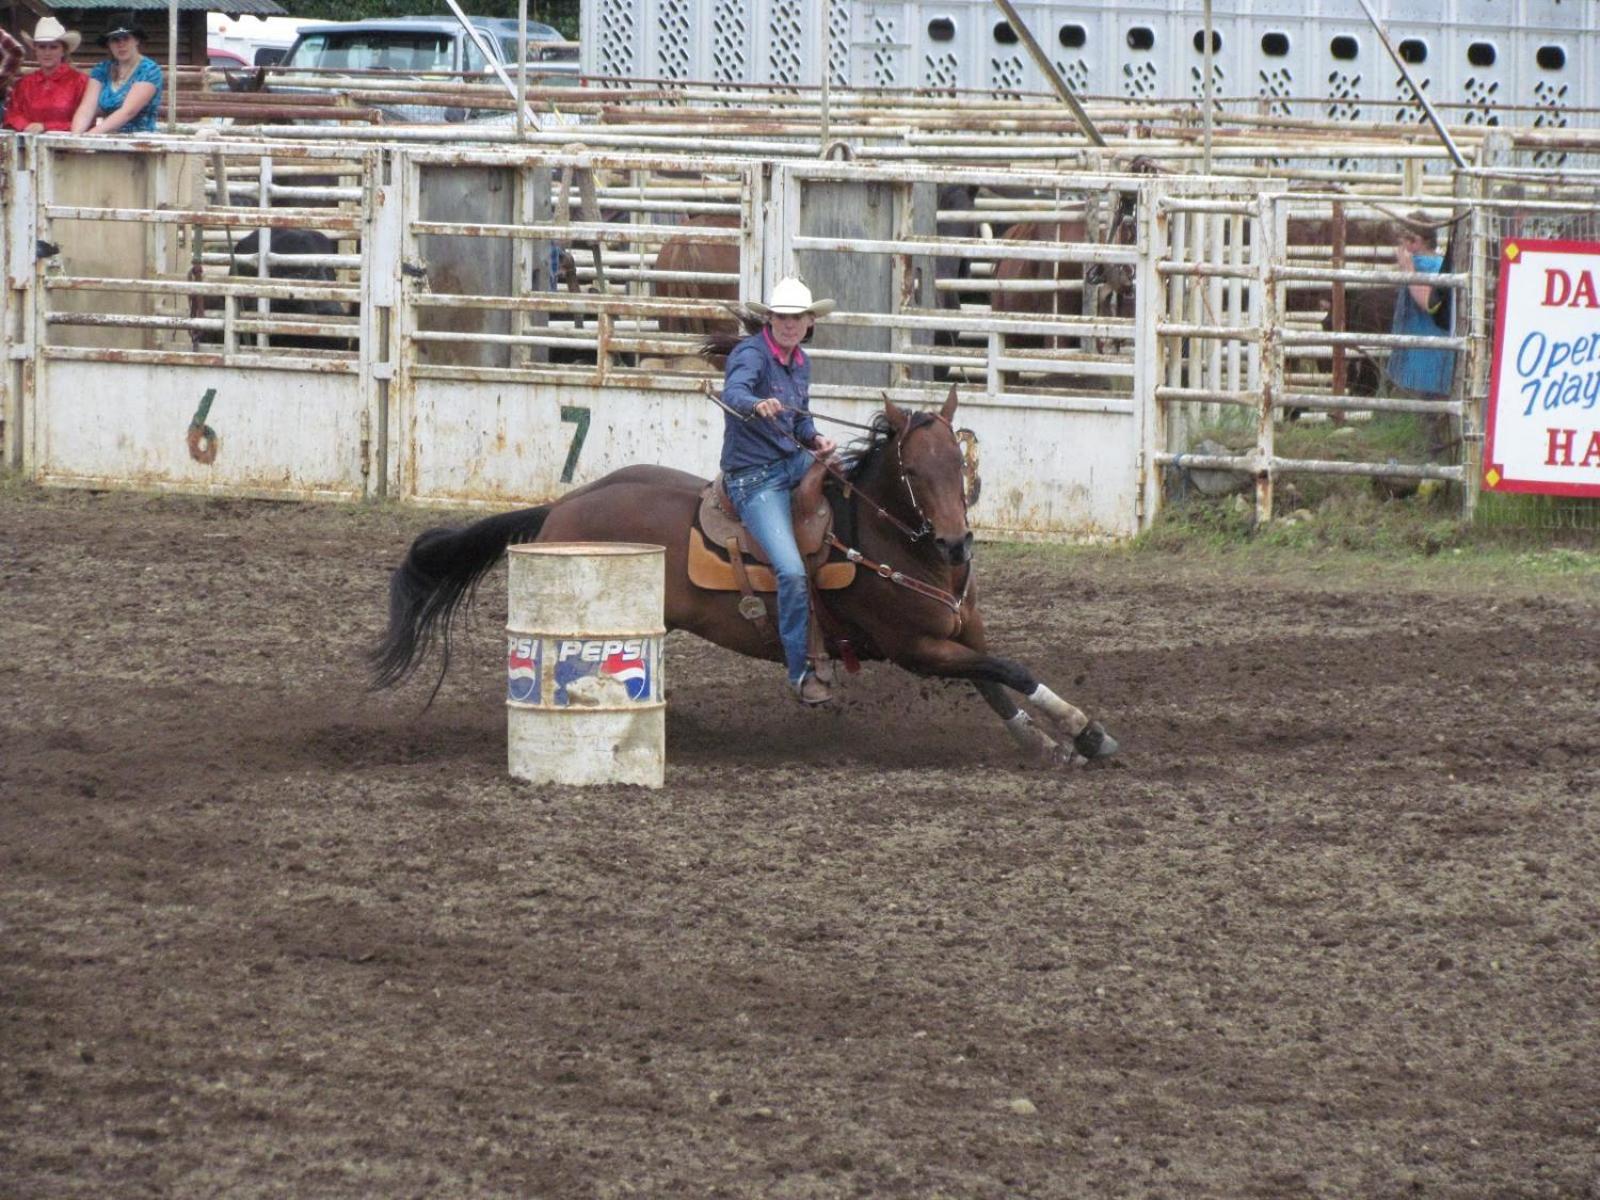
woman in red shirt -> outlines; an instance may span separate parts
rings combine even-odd
[[[70,130],[73,115],[87,87],[88,77],[66,61],[82,40],[79,32],[66,30],[55,17],[45,17],[39,21],[31,38],[23,36],[32,47],[40,68],[17,82],[7,101],[3,123],[7,128],[25,133]]]

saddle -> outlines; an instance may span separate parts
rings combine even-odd
[[[719,475],[702,489],[699,509],[689,534],[688,572],[691,583],[706,590],[773,594],[776,590],[776,577],[765,549],[741,523],[725,486],[724,476]],[[826,472],[821,463],[814,463],[792,493],[791,514],[797,546],[816,588],[834,591],[848,586],[854,581],[855,565],[846,561],[827,562],[828,537],[833,525],[833,511],[822,489]]]
[[[738,610],[765,633],[774,632],[764,596],[776,593],[777,581],[767,552],[739,520],[726,488],[722,474],[702,489],[699,508],[689,532],[687,568],[690,583],[705,590],[743,593]],[[813,592],[844,589],[854,581],[856,565],[847,561],[828,561],[834,513],[822,486],[827,472],[821,463],[814,463],[792,493],[791,512],[797,546],[805,563]],[[812,604],[811,640],[819,660],[825,640],[819,624],[821,604]]]

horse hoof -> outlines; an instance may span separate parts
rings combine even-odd
[[[1099,722],[1092,722],[1073,739],[1073,748],[1088,761],[1109,757],[1117,752],[1119,744],[1103,727]]]

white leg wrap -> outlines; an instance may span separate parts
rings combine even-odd
[[[1082,711],[1062,699],[1041,682],[1027,698],[1032,703],[1062,727],[1069,737],[1076,737],[1089,723],[1088,718]]]

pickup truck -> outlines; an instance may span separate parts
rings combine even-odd
[[[329,71],[394,71],[394,90],[403,90],[408,82],[420,81],[427,72],[458,72],[464,77],[483,75],[494,81],[490,62],[454,18],[406,17],[305,25],[279,66],[288,73],[299,67]],[[542,61],[536,48],[540,41],[559,41],[558,30],[529,21],[529,36],[530,87],[574,80],[577,64],[570,61]],[[515,78],[516,24],[495,18],[469,18],[494,62]],[[383,102],[377,106],[388,120],[405,123],[435,123],[465,120],[476,114],[459,106]],[[336,90],[340,85],[337,76],[319,78],[320,90]],[[274,92],[307,90],[302,83],[274,85]],[[552,37],[537,36],[546,30]]]

